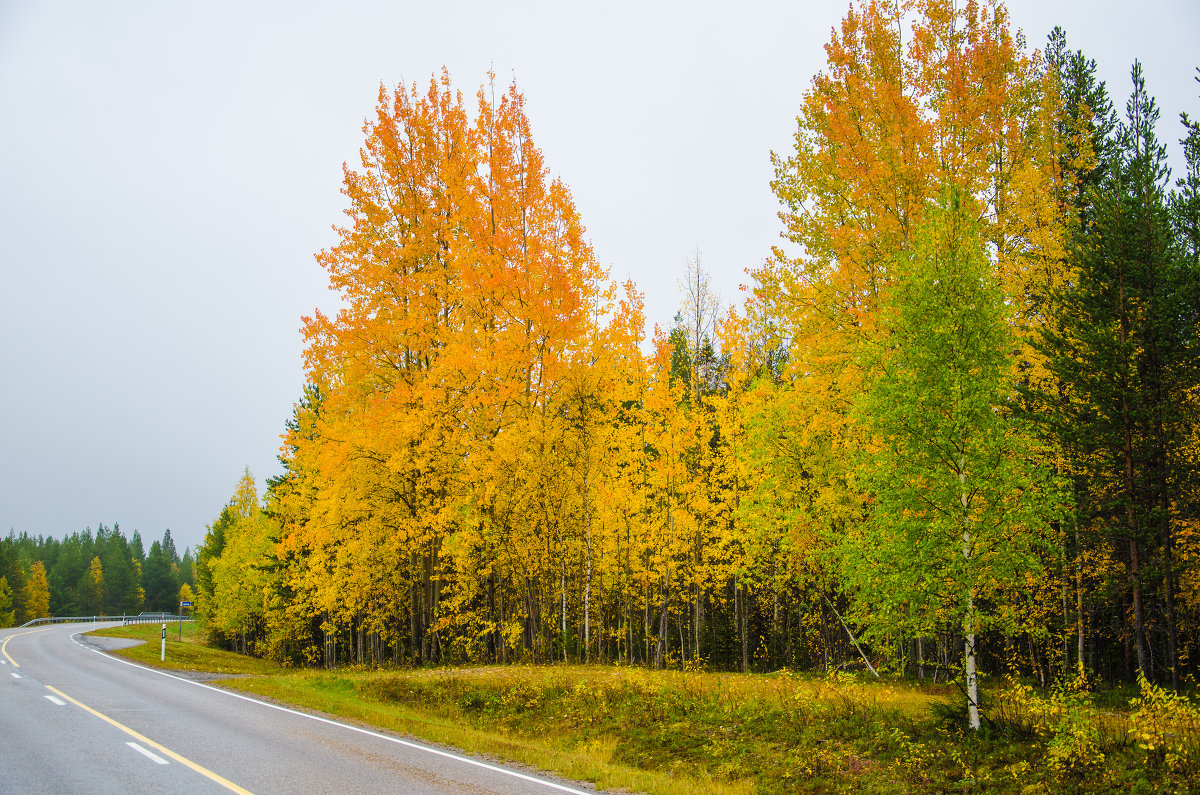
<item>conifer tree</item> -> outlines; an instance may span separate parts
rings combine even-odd
[[[12,627],[14,623],[14,615],[13,592],[9,584],[6,576],[0,575],[0,628]]]
[[[1076,456],[1090,492],[1093,519],[1108,528],[1125,568],[1125,587],[1130,599],[1132,623],[1129,633],[1140,672],[1153,679],[1147,642],[1147,595],[1163,587],[1168,635],[1174,636],[1172,580],[1170,562],[1173,485],[1170,437],[1181,421],[1177,410],[1189,386],[1175,377],[1188,354],[1190,330],[1179,324],[1186,314],[1186,274],[1174,266],[1173,236],[1165,189],[1169,175],[1164,147],[1158,142],[1155,130],[1159,112],[1147,91],[1140,63],[1135,62],[1131,71],[1133,88],[1103,182],[1091,192],[1090,223],[1080,227],[1071,253],[1077,281],[1059,296],[1054,321],[1042,332],[1053,372],[1061,386],[1059,433]],[[1175,642],[1169,639],[1167,674],[1177,676]],[[1151,563],[1161,553],[1166,566]]]
[[[1075,514],[1064,528],[1059,586],[1063,588],[1062,617],[1063,667],[1065,671],[1071,656],[1068,640],[1070,603],[1074,602],[1075,669],[1080,672],[1085,666],[1088,632],[1084,615],[1092,608],[1094,598],[1109,586],[1097,577],[1110,555],[1104,536],[1093,528],[1092,492],[1083,460],[1085,453],[1075,447],[1075,429],[1069,412],[1059,410],[1070,394],[1046,360],[1063,354],[1062,349],[1051,350],[1039,342],[1059,321],[1057,300],[1076,283],[1076,264],[1070,251],[1094,220],[1096,196],[1112,165],[1117,119],[1104,82],[1098,79],[1096,63],[1079,50],[1069,51],[1065,31],[1058,26],[1050,33],[1046,49],[1048,108],[1052,113],[1053,159],[1042,166],[1053,173],[1051,182],[1059,225],[1060,245],[1053,250],[1047,271],[1059,274],[1038,285],[1032,299],[1037,313],[1032,357],[1040,366],[1026,368],[1022,390],[1027,407],[1057,445],[1060,469],[1071,476]],[[1073,601],[1066,592],[1074,588]]]

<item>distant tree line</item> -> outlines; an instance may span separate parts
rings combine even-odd
[[[128,540],[116,523],[110,529],[102,524],[95,533],[89,528],[61,539],[12,533],[0,540],[0,627],[18,626],[32,619],[50,616],[131,614],[146,611],[175,611],[180,600],[190,594],[194,583],[192,553],[186,549],[180,558],[169,529],[146,551],[138,530]]]

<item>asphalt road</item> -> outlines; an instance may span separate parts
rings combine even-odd
[[[278,793],[544,793],[581,792],[575,787],[422,745],[411,741],[300,713],[124,661],[102,651],[122,641],[85,637],[80,634],[108,624],[76,624],[0,631],[0,793],[202,793],[225,792]]]

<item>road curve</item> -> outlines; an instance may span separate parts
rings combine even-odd
[[[112,623],[0,630],[0,793],[129,792],[209,793],[218,792],[265,793],[578,793],[586,790],[402,739],[291,710],[132,663],[102,652],[111,639],[90,638],[80,634]]]

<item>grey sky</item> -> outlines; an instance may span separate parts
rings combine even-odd
[[[570,185],[598,256],[617,279],[633,278],[646,293],[648,321],[668,325],[679,303],[677,279],[697,246],[725,302],[738,301],[745,268],[761,263],[779,232],[768,155],[789,147],[798,101],[824,59],[823,46],[847,3],[465,3],[107,3],[4,0],[0,5],[0,442],[0,530],[59,535],[103,522],[156,539],[169,526],[180,548],[197,546],[247,464],[261,481],[277,471],[278,437],[302,386],[299,316],[333,303],[312,254],[334,241],[329,227],[342,219],[341,163],[354,160],[380,83],[422,82],[446,64],[458,88],[471,95],[492,66],[503,83],[515,75],[548,166]],[[1178,157],[1179,111],[1200,115],[1193,75],[1200,11],[1194,2],[1079,2],[1015,0],[1008,7],[1035,47],[1055,23],[1065,26],[1071,44],[1097,59],[1114,99],[1123,107],[1131,61],[1138,56],[1164,114],[1159,133]]]

